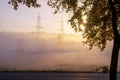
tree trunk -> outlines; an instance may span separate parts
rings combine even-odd
[[[119,48],[119,40],[114,40],[113,48],[112,53],[111,59],[110,72],[110,80],[117,80],[117,68],[118,62]]]
[[[119,34],[117,28],[117,18],[115,4],[114,6],[113,0],[108,0],[111,12],[112,16],[112,26],[114,37],[114,41],[112,53],[111,59],[110,72],[110,79],[108,80],[117,80],[117,70],[118,62],[118,58],[120,46],[119,41],[120,43],[120,39]]]

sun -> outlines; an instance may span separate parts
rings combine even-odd
[[[80,27],[81,29],[80,34],[83,34],[85,29],[85,26],[81,24]]]

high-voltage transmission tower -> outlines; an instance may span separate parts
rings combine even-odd
[[[65,29],[64,31],[64,26],[63,17],[62,17],[60,22],[61,24],[61,28],[59,29],[60,33],[58,36],[59,41],[60,40],[63,40],[64,38],[65,33],[64,35],[64,33]]]
[[[59,30],[62,36],[63,34],[64,36],[64,26],[63,17],[62,17],[60,22],[61,24],[61,28]]]
[[[41,19],[39,10],[38,12],[37,23],[38,24],[34,27],[36,27],[38,33],[40,33],[43,28],[41,25],[40,19]]]

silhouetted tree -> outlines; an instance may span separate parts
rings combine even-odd
[[[87,39],[86,40],[84,43],[89,45],[91,50],[94,47],[92,46],[97,46],[99,48],[103,51],[107,44],[107,40],[108,41],[114,40],[112,54],[111,58],[110,73],[110,80],[117,80],[117,73],[118,57],[120,46],[119,41],[120,43],[120,0],[48,0],[48,5],[55,9],[55,12],[53,13],[57,13],[59,11],[64,11],[72,14],[71,19],[69,21],[71,24],[72,28],[74,28],[76,32],[82,31],[80,27],[81,23],[82,24],[86,27],[85,28],[84,32],[83,37]],[[22,3],[29,7],[31,6],[36,7],[37,7],[37,5],[36,0],[10,0],[10,2],[14,7],[14,9],[17,9],[18,5],[18,3]]]
[[[87,39],[86,40],[84,43],[88,44],[92,50],[93,46],[97,46],[99,48],[103,51],[107,44],[107,41],[115,40],[114,41],[112,53],[110,69],[110,80],[117,80],[117,71],[118,57],[120,46],[120,12],[120,0],[49,0],[48,3],[48,5],[55,9],[55,13],[62,10],[73,14],[69,22],[71,23],[72,28],[74,28],[76,32],[82,31],[81,30],[80,26],[82,23],[85,27],[85,28],[84,32],[83,37]],[[83,19],[87,18],[86,19],[86,20]]]
[[[40,7],[40,4],[37,3],[37,0],[9,0],[8,4],[12,4],[14,9],[17,10],[20,3],[21,4],[26,5],[28,7],[36,7],[34,8],[39,7]]]

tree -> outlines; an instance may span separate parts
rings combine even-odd
[[[56,13],[61,10],[63,10],[69,13],[71,13],[73,14],[69,22],[71,23],[72,28],[74,28],[76,32],[77,31],[81,31],[80,25],[82,24],[85,25],[85,29],[84,32],[83,37],[87,39],[86,40],[85,43],[89,45],[91,50],[94,47],[92,46],[97,46],[99,48],[103,51],[107,44],[107,40],[108,41],[114,40],[112,53],[110,69],[110,80],[117,80],[117,73],[118,57],[120,46],[119,41],[120,43],[120,0],[83,0],[85,1],[81,0],[49,0],[47,4],[54,8],[55,8],[55,13]],[[86,21],[84,21],[84,17],[86,17]]]
[[[68,13],[71,13],[72,15],[69,21],[72,27],[77,32],[82,31],[82,29],[80,27],[81,24],[85,26],[83,37],[87,39],[86,40],[84,43],[89,45],[91,50],[94,46],[95,46],[101,49],[101,51],[103,51],[107,44],[107,40],[108,41],[114,40],[113,47],[111,59],[110,70],[110,80],[117,80],[117,74],[118,56],[120,48],[119,41],[120,43],[120,0],[48,0],[48,5],[55,9],[55,13],[59,12],[60,11],[64,11]],[[29,7],[31,6],[36,7],[38,7],[35,5],[38,5],[36,1],[37,0],[10,0],[9,3],[11,3],[14,7],[14,9],[17,9],[18,5],[18,3],[22,3]]]

